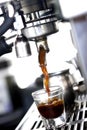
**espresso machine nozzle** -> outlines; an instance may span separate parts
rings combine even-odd
[[[45,37],[41,37],[43,38],[38,39],[35,41],[38,53],[39,51],[39,47],[42,46],[43,46],[43,47],[47,54],[50,50],[49,51],[49,47],[47,42],[47,38]]]
[[[59,31],[58,28],[58,22],[57,18],[55,14],[52,6],[49,6],[48,1],[44,0],[36,0],[31,2],[30,0],[29,1],[25,0],[27,1],[21,1],[23,12],[24,10],[24,14],[26,26],[21,30],[22,33],[27,39],[35,41],[37,49],[37,52],[40,45],[41,43],[44,48],[45,48],[46,52],[49,52],[49,48],[47,42],[47,36],[57,32]]]
[[[3,17],[4,17],[5,20],[4,21],[2,25],[1,23],[0,29],[3,24],[3,31],[4,30],[5,30],[0,36],[5,34],[9,29],[16,32],[15,44],[15,48],[17,56],[17,57],[21,57],[22,55],[22,51],[24,51],[24,56],[29,55],[31,55],[31,53],[30,49],[29,44],[25,44],[30,41],[34,41],[36,44],[42,42],[40,41],[45,41],[44,44],[45,47],[47,52],[49,52],[49,49],[47,43],[47,39],[48,35],[50,35],[59,31],[58,26],[58,18],[56,14],[54,5],[56,5],[54,1],[55,0],[48,1],[50,0],[13,0],[5,0],[4,2],[0,2],[0,7],[2,12],[0,12],[0,18]],[[13,19],[12,23],[7,26],[9,27],[4,26],[5,25],[7,21],[6,16],[8,16],[9,12],[10,9],[9,9],[5,7],[9,4],[8,3],[13,7],[13,11],[14,13],[11,19]],[[21,33],[21,35],[19,37],[18,32],[19,30]],[[24,40],[26,37],[26,41]],[[25,51],[26,49],[26,53],[25,55]],[[23,48],[24,46],[24,50]]]

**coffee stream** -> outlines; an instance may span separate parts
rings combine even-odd
[[[38,104],[38,109],[41,115],[47,119],[57,118],[59,116],[63,113],[64,107],[64,103],[62,99],[54,98],[49,98],[50,94],[49,81],[49,75],[47,70],[45,61],[46,59],[45,60],[46,56],[46,51],[42,45],[40,45],[39,50],[39,57],[38,58],[41,69],[44,75],[44,83],[46,90],[48,94],[48,101],[45,103],[41,102],[43,103]]]
[[[45,62],[46,58],[45,60],[46,56],[46,51],[42,45],[40,45],[39,50],[39,57],[38,58],[41,69],[44,75],[44,84],[47,92],[49,93],[50,92],[49,85],[49,76],[46,66]]]

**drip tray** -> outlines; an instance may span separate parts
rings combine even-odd
[[[66,111],[66,115],[67,119],[66,126],[65,125],[62,129],[61,127],[60,130],[87,130],[87,95],[81,94],[83,95],[79,95],[75,101],[75,104],[72,105],[70,109],[70,106],[68,110],[67,108],[68,111]],[[38,112],[34,103],[33,103],[31,107],[24,117],[15,130],[45,130],[45,129],[42,122],[41,118]]]

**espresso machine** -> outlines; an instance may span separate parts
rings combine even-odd
[[[28,56],[32,54],[31,49],[29,43],[31,41],[35,42],[36,46],[37,52],[40,45],[44,45],[43,46],[48,54],[50,49],[49,49],[47,41],[48,36],[53,34],[59,31],[58,27],[58,23],[59,21],[64,22],[70,22],[72,28],[71,32],[74,43],[78,51],[78,55],[79,65],[83,76],[85,81],[85,87],[87,84],[87,66],[86,55],[87,42],[86,44],[87,38],[87,13],[86,0],[82,1],[83,0],[72,1],[74,0],[68,1],[70,0],[0,0],[0,29],[0,56],[4,55],[4,54],[12,52],[12,48],[14,45],[17,57],[23,57]],[[83,130],[87,128],[87,104],[86,100],[82,99],[84,98],[84,94],[83,93],[82,97],[78,97],[77,103],[79,99],[81,101],[80,102],[78,106],[76,105],[73,112],[71,114],[68,118],[67,120],[67,124],[64,130],[70,130],[68,129],[75,130]],[[25,130],[29,129],[34,130],[42,129],[44,130],[41,119],[35,108],[34,104],[32,105],[33,109],[31,108],[20,123],[16,129],[17,130]],[[34,115],[39,118],[33,119]],[[29,125],[30,120],[32,120],[30,124]],[[7,36],[8,32],[10,32],[9,35],[8,34]],[[27,126],[26,128],[24,127]]]
[[[78,59],[80,68],[86,84],[87,76],[86,72],[87,70],[86,63],[87,65],[85,58],[86,60],[86,6],[85,2],[78,2],[74,4],[74,2],[72,2],[72,4],[67,0],[65,2],[60,0],[33,0],[35,1],[27,0],[3,0],[5,1],[0,1],[0,56],[4,55],[4,54],[12,52],[12,47],[15,47],[15,50],[17,57],[22,57],[29,56],[33,53],[30,47],[30,41],[33,41],[36,45],[37,52],[40,45],[41,44],[42,44],[46,51],[48,53],[50,49],[48,45],[47,40],[48,36],[55,33],[59,31],[58,26],[58,22],[70,22],[72,28],[71,31],[71,35],[77,50],[78,50]]]

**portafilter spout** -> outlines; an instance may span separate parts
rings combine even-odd
[[[50,51],[48,45],[47,41],[47,37],[42,37],[35,40],[35,41],[38,53],[39,51],[39,47],[42,46],[43,46],[44,50],[48,53]]]

